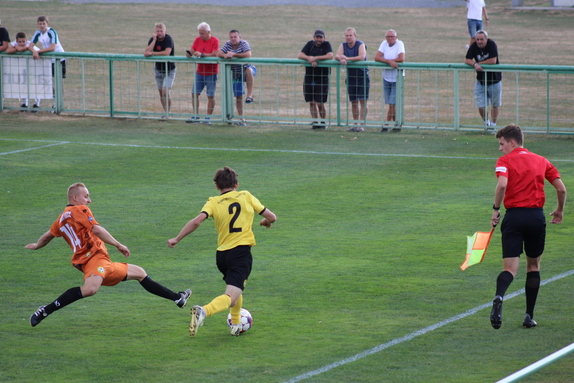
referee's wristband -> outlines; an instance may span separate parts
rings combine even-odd
[[[500,206],[498,207],[497,207],[493,204],[493,208],[492,206],[493,210],[495,210],[499,211],[500,210]]]

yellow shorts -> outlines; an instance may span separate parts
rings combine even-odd
[[[128,267],[127,263],[112,262],[107,255],[100,254],[96,254],[85,264],[81,266],[81,270],[84,274],[84,280],[93,275],[100,276],[103,278],[102,286],[113,286],[124,280],[127,276]]]

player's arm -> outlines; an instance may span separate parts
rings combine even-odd
[[[261,221],[259,226],[264,226],[268,228],[275,222],[276,222],[276,215],[268,209],[266,208],[260,215],[264,217]]]
[[[11,45],[9,41],[4,41],[0,42],[0,52],[3,51],[7,51],[7,50]]]
[[[168,246],[173,248],[176,244],[180,242],[183,238],[190,234],[198,228],[204,220],[208,218],[208,216],[205,212],[201,212],[198,216],[191,220],[184,226],[180,232],[177,237],[168,240]]]
[[[124,255],[124,257],[129,257],[130,253],[128,247],[122,244],[118,241],[103,227],[99,225],[94,225],[92,228],[92,232],[103,241],[107,244],[114,246],[118,249],[118,251]]]
[[[508,182],[508,178],[503,176],[498,176],[497,184],[495,189],[494,204],[495,207],[500,207],[503,202]],[[500,220],[500,211],[493,209],[491,221],[491,226],[496,227]]]
[[[33,250],[36,250],[41,248],[47,245],[55,236],[50,233],[52,232],[48,231],[42,235],[38,240],[36,243],[31,243],[25,246],[25,248]]]
[[[556,190],[557,196],[557,208],[550,214],[553,218],[550,223],[560,224],[562,221],[565,204],[566,198],[566,188],[560,178],[556,178],[552,183],[552,184]]]

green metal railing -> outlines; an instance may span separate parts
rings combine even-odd
[[[253,63],[258,70],[254,85],[254,104],[244,105],[245,117],[249,123],[284,124],[304,124],[312,121],[308,108],[303,99],[302,89],[305,61],[296,59],[258,58],[228,60],[212,58],[190,59],[181,56],[148,58],[138,55],[66,52],[43,54],[47,58],[66,58],[68,63],[66,79],[62,78],[59,59],[55,61],[54,94],[54,112],[66,114],[140,118],[157,118],[166,114],[161,108],[153,75],[154,62],[173,61],[178,67],[174,87],[171,91],[173,105],[168,116],[175,119],[202,118],[209,117],[201,111],[194,114],[190,95],[197,63],[219,63],[220,71],[216,99],[216,110],[210,121],[225,123],[236,121],[235,100],[232,94],[231,65],[241,63]],[[467,130],[481,130],[486,128],[474,105],[475,70],[463,63],[404,63],[399,66],[400,74],[397,78],[397,128],[412,128]],[[573,134],[574,130],[572,107],[574,103],[574,66],[510,65],[484,65],[483,69],[503,72],[503,104],[498,124],[516,123],[531,132]],[[367,127],[380,128],[386,117],[381,73],[388,65],[371,61],[348,63],[348,67],[370,68],[371,84],[368,116],[362,121],[353,121],[345,83],[346,73],[341,73],[337,60],[327,60],[319,64],[331,68],[329,97],[327,102],[328,124],[332,126],[348,126],[361,122]],[[18,100],[1,98],[0,109],[6,111],[21,109]],[[1,73],[0,94],[4,95],[3,89],[7,70],[0,59]],[[31,59],[31,54],[27,53],[11,55],[0,54],[0,58],[17,57]],[[44,112],[52,108],[41,108]]]

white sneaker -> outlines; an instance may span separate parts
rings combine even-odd
[[[237,324],[237,325],[232,324],[230,328],[231,335],[234,336],[239,336],[241,331],[241,324]]]
[[[202,326],[205,318],[206,317],[206,313],[204,309],[200,306],[196,305],[192,307],[191,312],[191,320],[189,328],[191,338],[192,337],[194,337],[198,331],[198,327]]]
[[[491,123],[489,119],[486,119],[484,122],[485,125],[487,126],[491,126]]]

